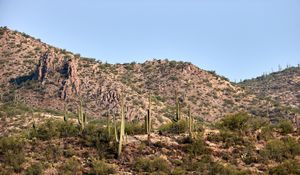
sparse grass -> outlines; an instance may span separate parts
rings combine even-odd
[[[41,175],[43,170],[43,165],[42,167],[41,163],[37,163],[33,164],[26,169],[25,174],[26,175]]]
[[[211,175],[217,175],[215,174],[222,175],[246,175],[250,173],[237,169],[235,166],[229,165],[226,166],[218,162],[214,162],[210,156],[206,155],[199,159],[200,160],[192,159],[184,159],[184,168],[188,171]]]
[[[287,159],[293,158],[298,155],[300,155],[300,145],[298,142],[298,141],[291,137],[286,137],[282,139],[275,139],[268,141],[265,148],[261,151],[261,155],[266,159],[271,159],[276,161],[281,162]]]
[[[210,152],[210,150],[208,149],[206,144],[203,139],[199,138],[192,140],[192,143],[187,146],[187,149],[188,153],[194,156],[198,156],[204,154],[209,154]]]
[[[66,163],[62,164],[60,168],[59,169],[59,174],[70,175],[78,175],[82,174],[82,169],[81,162],[75,158],[72,158],[68,160],[67,159]]]
[[[2,164],[10,167],[15,172],[20,172],[22,169],[22,165],[25,160],[24,149],[25,141],[24,143],[23,139],[15,137],[3,137],[1,138],[0,139],[0,156]]]
[[[245,140],[242,136],[237,133],[234,132],[221,130],[220,133],[217,133],[209,135],[207,139],[208,140],[215,143],[219,143],[221,142],[225,148],[227,148],[231,146],[241,145],[245,145],[249,144],[249,141]]]
[[[149,159],[151,158],[138,158],[135,162],[133,166],[133,169],[138,172],[143,173],[143,172],[152,173],[169,173],[170,171],[170,167],[168,163],[165,159],[159,158]]]
[[[127,122],[125,126],[125,133],[129,135],[134,135],[145,134],[145,126],[137,121],[132,121],[134,122]]]
[[[162,125],[159,129],[160,132],[163,133],[178,134],[185,133],[188,129],[188,122],[185,120],[181,120],[177,122],[168,123],[164,125]]]
[[[103,160],[93,160],[92,164],[91,173],[91,174],[100,175],[104,175],[111,174],[115,173],[115,170],[113,166],[109,164],[108,164]]]
[[[274,138],[274,126],[273,126],[269,124],[265,125],[267,126],[262,127],[260,132],[257,136],[257,139],[260,140],[264,140],[266,141],[271,139]]]
[[[288,134],[293,132],[294,130],[292,122],[288,120],[282,120],[278,123],[277,127],[280,131],[282,134]]]
[[[41,125],[36,126],[30,130],[29,137],[30,139],[35,138],[37,138],[43,140],[49,140],[54,138],[65,137],[74,137],[79,135],[80,130],[77,125],[73,124],[73,123],[56,120],[54,120],[48,119],[46,122]]]
[[[31,110],[33,109],[21,103],[13,102],[5,102],[7,103],[3,103],[0,107],[0,110],[2,114],[3,112],[3,116],[12,117],[17,115],[21,115],[25,113],[33,111]]]
[[[272,175],[295,175],[300,174],[300,162],[297,160],[288,160],[286,161],[281,164],[270,169],[269,174]]]
[[[83,145],[90,147],[94,147],[97,149],[98,153],[101,158],[105,157],[109,155],[115,155],[117,152],[116,148],[117,148],[113,133],[109,134],[107,129],[95,124],[88,124],[85,128],[81,135],[81,137]]]

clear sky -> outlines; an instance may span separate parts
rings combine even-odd
[[[258,76],[265,72],[277,69],[278,65],[284,67],[288,64],[295,65],[300,64],[300,0],[105,0],[0,0],[0,25],[29,34],[49,44],[75,52],[87,57],[93,57],[110,63],[139,62],[154,58],[161,59],[167,58],[177,60],[189,61],[203,69],[212,70],[229,78],[233,81]]]

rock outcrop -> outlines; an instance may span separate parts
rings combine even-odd
[[[77,70],[77,66],[78,60],[76,59],[67,59],[69,60],[65,61],[62,72],[64,78],[62,82],[62,85],[60,93],[60,98],[64,100],[66,100],[70,96],[73,94],[79,95],[80,91],[80,80],[78,77]]]
[[[44,85],[46,78],[47,80],[48,76],[49,72],[53,71],[53,56],[51,56],[49,51],[47,51],[40,57],[39,62],[37,66],[36,71],[34,77],[37,80],[43,83]]]
[[[47,80],[50,82],[55,82],[59,84],[55,84],[59,87],[59,92],[58,92],[61,99],[65,100],[71,96],[75,95],[79,95],[80,89],[80,80],[77,73],[77,68],[78,60],[75,58],[71,58],[67,59],[61,63],[57,63],[59,67],[56,70],[53,63],[55,55],[49,51],[46,51],[40,58],[36,69],[34,75],[34,79],[39,81],[40,82],[44,85],[46,84]],[[54,76],[60,73],[60,78]]]

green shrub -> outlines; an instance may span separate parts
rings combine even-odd
[[[261,157],[259,156],[254,148],[255,147],[250,146],[246,147],[243,151],[242,149],[241,155],[238,156],[241,157],[243,162],[248,165],[252,164],[253,163],[257,163],[261,162]]]
[[[138,158],[134,164],[133,167],[134,170],[138,172],[142,172],[155,173],[153,172],[162,173],[169,173],[170,168],[168,163],[165,159],[159,158],[155,158],[152,160],[148,158]]]
[[[115,173],[114,167],[113,166],[106,163],[105,161],[101,160],[95,160],[92,162],[92,166],[91,173],[97,175],[104,175],[111,174]]]
[[[214,142],[216,143],[221,142],[223,143],[225,148],[227,148],[231,146],[242,145],[247,145],[251,143],[247,140],[246,140],[241,136],[237,133],[228,131],[221,130],[220,133],[218,133],[212,134],[207,137],[208,141]]]
[[[38,163],[34,164],[27,168],[25,172],[26,175],[41,175],[43,170],[43,168],[41,164],[42,163]]]
[[[11,167],[12,167],[15,172],[20,172],[22,168],[21,166],[24,161],[25,161],[24,150],[24,146],[25,142],[22,139],[14,137],[4,137],[0,138],[0,155],[1,161],[2,163]]]
[[[209,173],[207,174],[213,175],[217,174],[224,175],[247,175],[250,173],[248,172],[247,172],[240,170],[235,167],[231,165],[225,166],[219,163],[214,163],[210,165],[208,171]]]
[[[136,122],[127,122],[125,126],[125,133],[129,135],[132,135],[145,134],[145,126],[143,124]]]
[[[257,135],[257,139],[260,140],[264,140],[266,141],[274,138],[273,134],[274,130],[274,127],[270,125],[268,125],[266,126],[261,128],[261,132]]]
[[[207,172],[208,168],[213,161],[211,157],[212,156],[206,155],[205,155],[200,158],[202,159],[196,160],[197,159],[184,158],[183,161],[183,166],[186,171],[204,172]]]
[[[80,131],[79,127],[76,126],[78,125],[68,122],[62,122],[64,121],[60,122],[58,126],[58,130],[60,134],[60,137],[75,137],[79,135]]]
[[[45,157],[47,161],[52,162],[56,162],[60,159],[63,154],[63,152],[61,148],[58,146],[60,145],[50,144],[48,145],[47,146],[43,152],[44,153],[44,157]]]
[[[249,118],[248,114],[244,113],[236,113],[238,114],[228,115],[221,119],[220,123],[218,123],[218,125],[220,128],[227,129],[231,131],[244,131],[246,129]]]
[[[268,142],[267,143],[266,147],[262,151],[262,155],[266,158],[272,159],[277,161],[281,162],[286,159],[293,158],[298,155],[300,155],[300,145],[294,138],[290,137],[286,137],[281,140],[277,139],[271,140]]]
[[[70,148],[66,149],[64,149],[63,152],[64,157],[69,158],[74,157],[72,156],[76,155],[76,153],[74,149]]]
[[[37,138],[41,140],[50,140],[50,139],[59,137],[60,134],[57,126],[57,122],[51,120],[47,120],[45,123],[39,126],[36,126],[36,128],[32,128],[29,135],[30,135],[30,138]]]
[[[180,167],[176,167],[171,173],[171,175],[186,175],[187,173],[184,169]]]
[[[282,161],[284,159],[284,155],[285,155],[287,150],[286,149],[284,142],[280,140],[276,139],[268,141],[266,146],[264,150],[263,151],[264,156],[268,157],[269,159],[273,159],[278,161]]]
[[[41,140],[49,140],[53,138],[64,137],[74,137],[79,135],[80,131],[77,125],[69,122],[54,120],[49,119],[44,123],[38,126],[35,127],[37,128],[32,128],[29,135],[29,138],[37,138]]]
[[[283,138],[282,139],[282,140],[285,144],[287,149],[291,156],[293,158],[298,155],[300,155],[300,145],[299,143],[295,138],[291,137],[285,137]]]
[[[82,170],[81,163],[79,162],[80,161],[74,158],[72,158],[68,160],[59,168],[59,174],[70,175],[78,175],[82,174]]]
[[[197,174],[219,175],[244,175],[249,174],[249,173],[242,171],[233,166],[225,166],[217,162],[214,162],[211,157],[212,156],[206,155],[205,155],[200,159],[199,160],[193,159],[184,159],[184,163],[183,164],[186,171],[191,171],[196,173]]]
[[[117,152],[117,148],[115,139],[113,134],[112,133],[110,134],[108,133],[107,128],[104,128],[96,124],[88,124],[85,128],[81,135],[82,141],[85,146],[94,147],[97,149],[99,156],[103,158],[104,157],[107,155],[112,154],[116,154]]]
[[[253,132],[258,130],[270,124],[270,121],[269,120],[265,118],[255,117],[249,117],[247,123],[247,127],[248,131],[252,134]]]
[[[270,175],[293,175],[300,174],[300,162],[297,160],[288,160],[279,165],[270,169],[269,172]]]
[[[278,124],[277,126],[281,133],[284,134],[288,134],[293,132],[294,131],[292,122],[289,120],[281,120]]]
[[[160,132],[163,133],[177,134],[184,133],[188,130],[188,122],[185,120],[179,120],[181,121],[169,123],[161,126],[159,129]]]
[[[188,153],[194,156],[198,156],[203,154],[207,154],[211,152],[210,151],[207,147],[206,142],[205,144],[204,140],[200,139],[196,139],[192,141],[192,143],[187,146],[187,149]]]

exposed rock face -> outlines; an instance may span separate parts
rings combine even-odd
[[[74,58],[66,60],[61,65],[61,61],[58,66],[63,68],[55,70],[53,60],[54,62],[54,54],[49,51],[46,51],[40,58],[36,70],[34,74],[34,79],[38,80],[40,82],[44,85],[46,81],[46,80],[50,80],[52,77],[53,81],[51,82],[62,82],[56,85],[60,88],[59,94],[61,99],[65,100],[71,96],[75,94],[75,95],[79,95],[80,89],[80,80],[78,77],[77,70],[77,66],[78,60]],[[51,78],[50,73],[56,73],[59,72],[61,76],[60,75],[61,79],[58,81],[52,76]]]
[[[40,58],[39,63],[38,65],[34,76],[36,77],[34,78],[43,83],[45,82],[45,81],[48,77],[49,72],[52,71],[53,71],[53,57],[49,54],[51,53],[47,51],[47,52],[44,53]]]
[[[70,96],[75,93],[77,95],[79,95],[80,91],[80,81],[77,74],[77,66],[78,60],[76,59],[68,59],[70,60],[66,61],[63,67],[62,74],[63,72],[64,79],[62,82],[61,92],[60,93],[60,98],[65,100]]]

